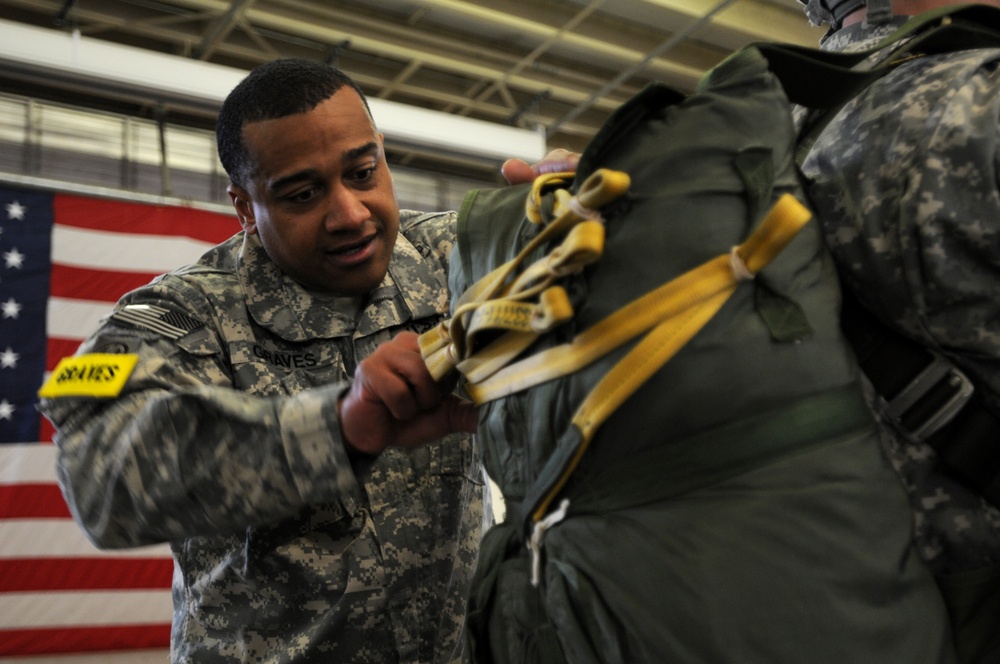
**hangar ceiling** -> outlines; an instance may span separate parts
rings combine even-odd
[[[264,61],[285,55],[330,61],[356,79],[368,96],[543,132],[549,147],[581,149],[613,109],[655,78],[688,92],[701,75],[732,51],[754,40],[777,40],[815,47],[823,31],[809,26],[796,0],[0,0],[0,16],[10,21],[79,33],[83,36],[247,70]],[[214,118],[184,108],[154,108],[150,100],[114,95],[0,71],[0,90],[153,117],[154,112],[166,113],[172,122],[211,128]],[[390,156],[396,163],[467,175],[495,173],[495,165],[455,162],[453,157],[403,150]]]

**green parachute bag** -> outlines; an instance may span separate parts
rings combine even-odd
[[[584,151],[577,172],[541,179],[533,185],[470,192],[459,213],[457,246],[451,260],[452,319],[420,337],[426,363],[437,378],[456,371],[480,412],[478,432],[489,473],[503,492],[507,517],[485,536],[469,606],[467,633],[475,662],[515,663],[886,663],[913,664],[955,661],[946,611],[932,578],[913,551],[906,493],[883,456],[859,388],[855,360],[840,332],[838,278],[807,205],[795,166],[796,135],[789,101],[827,109],[840,103],[878,72],[857,74],[848,69],[857,58],[765,44],[744,48],[709,73],[691,96],[654,84],[620,107]],[[830,68],[823,85],[800,74],[805,64]]]

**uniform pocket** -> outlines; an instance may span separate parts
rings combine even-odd
[[[452,475],[461,476],[477,485],[482,485],[485,481],[481,468],[481,460],[471,435],[455,434],[448,437],[437,443],[425,447],[429,455],[427,470],[430,475]]]

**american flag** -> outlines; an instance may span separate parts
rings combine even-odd
[[[39,654],[165,647],[169,643],[172,563],[167,545],[124,551],[98,551],[74,524],[56,482],[52,427],[36,412],[36,391],[61,357],[71,355],[121,295],[162,273],[198,258],[206,249],[232,235],[239,227],[234,217],[189,208],[131,203],[42,191],[0,187],[0,657]]]

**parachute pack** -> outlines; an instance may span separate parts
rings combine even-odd
[[[861,72],[851,68],[870,54],[841,54],[759,43],[739,51],[708,73],[691,96],[655,83],[621,106],[584,150],[576,173],[541,177],[534,184],[470,192],[461,208],[451,270],[452,318],[419,339],[428,368],[438,379],[458,371],[464,391],[480,408],[479,431],[487,469],[503,493],[508,516],[485,536],[469,609],[468,636],[477,662],[896,662],[908,664],[955,661],[945,610],[932,578],[912,550],[909,509],[904,489],[880,452],[875,427],[859,388],[855,355],[841,331],[839,278],[812,215],[796,166],[797,150],[809,148],[792,121],[791,104],[834,110],[891,66]],[[929,17],[908,29],[907,54],[998,44],[997,32],[980,28],[952,9],[947,21]]]

